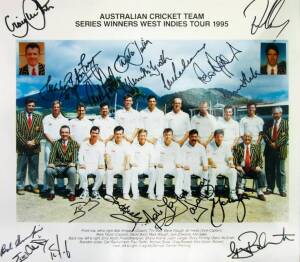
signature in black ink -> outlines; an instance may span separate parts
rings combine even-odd
[[[205,57],[206,55],[207,62],[210,67],[211,70],[207,71],[209,72],[204,72],[204,71],[195,61],[193,64],[194,71],[198,79],[204,84],[211,82],[213,77],[216,76],[217,73],[221,72],[226,75],[229,79],[230,78],[234,75],[228,70],[227,65],[231,64],[233,61],[238,60],[237,55],[238,54],[242,52],[242,51],[236,48],[232,45],[230,43],[226,42],[229,47],[232,54],[232,57],[228,58],[221,54],[214,57],[210,54],[207,52],[205,52]]]
[[[62,247],[57,234],[54,242],[50,242],[50,240],[48,239],[44,239],[39,236],[39,238],[33,239],[27,244],[25,245],[24,250],[19,252],[14,256],[12,258],[14,262],[20,262],[24,261],[30,257],[34,252],[36,250],[37,250],[42,247],[43,253],[49,253],[50,255],[51,260],[56,260],[56,258],[60,260],[64,258],[65,257],[69,259],[71,258],[71,254],[69,250],[68,249],[67,242],[65,239]]]
[[[70,206],[75,206],[75,210],[73,215],[77,215],[78,213],[78,216],[70,220],[69,223],[70,223],[86,215],[87,212],[89,212],[95,208],[99,205],[100,205],[100,202],[96,200],[93,200],[89,198],[88,201],[79,201],[71,204]],[[86,211],[85,209],[86,207]]]
[[[251,31],[250,31],[252,35],[256,34],[258,30],[264,27],[265,29],[278,28],[280,29],[276,37],[276,39],[278,38],[282,31],[286,28],[290,21],[289,19],[283,22],[276,23],[275,19],[283,6],[285,2],[285,0],[277,0],[270,6],[270,1],[268,0],[267,1],[266,7],[263,14],[261,18],[257,18],[257,16],[255,15],[252,22],[251,27]],[[246,18],[246,13],[248,9],[252,6],[253,8],[255,2],[257,2],[256,0],[252,0],[246,7],[243,12],[243,13]]]
[[[285,228],[283,227],[282,233],[271,235],[274,236],[272,237],[277,239],[277,241],[276,242],[268,241],[267,239],[267,235],[264,231],[258,235],[258,233],[254,231],[247,231],[243,233],[238,236],[238,242],[242,242],[242,246],[246,245],[244,246],[246,247],[237,247],[236,241],[231,241],[230,244],[230,249],[231,253],[227,256],[233,259],[235,259],[248,258],[254,256],[254,254],[260,251],[270,245],[278,245],[286,241],[294,241],[293,236],[295,236],[295,234],[288,234],[285,232]]]
[[[127,44],[124,50],[122,55],[118,55],[114,63],[114,68],[118,73],[122,73],[126,72],[129,68],[130,65],[135,66],[140,66],[143,64],[144,60],[142,53],[145,51],[146,47],[150,44],[152,44],[152,42],[148,40],[144,41],[145,40],[141,39],[141,47],[139,47],[137,41],[131,42]]]
[[[55,6],[49,5],[50,0],[48,0],[45,4],[41,5],[38,0],[23,0],[22,5],[22,9],[23,17],[21,18],[16,17],[17,20],[12,20],[9,15],[5,15],[5,22],[7,29],[11,32],[14,37],[21,38],[27,36],[30,27],[36,30],[43,30],[46,26],[46,14],[49,10],[54,9]]]
[[[240,80],[241,84],[240,84],[239,88],[237,88],[234,92],[233,90],[233,94],[238,94],[241,89],[246,87],[255,79],[259,76],[262,75],[256,71],[258,70],[254,70],[251,66],[249,70],[250,72],[250,76],[247,76],[245,72],[241,71],[241,76]]]
[[[54,260],[57,258],[61,259],[65,257],[70,258],[71,254],[68,248],[66,239],[64,243],[62,248],[59,240],[59,236],[57,234],[55,242],[49,239],[45,238],[44,239],[42,235],[44,228],[39,225],[33,227],[33,229],[30,234],[24,237],[17,235],[16,241],[11,242],[7,245],[2,243],[0,257],[6,256],[8,252],[9,253],[18,248],[18,252],[13,255],[11,259],[15,262],[20,262],[24,261],[29,258],[33,254],[34,254],[36,250],[43,250],[43,253],[49,254],[51,259]],[[22,251],[19,250],[22,249]]]
[[[185,192],[180,196],[175,196],[175,200],[168,199],[167,197],[163,197],[162,201],[154,207],[153,207],[151,211],[141,210],[137,212],[131,209],[130,205],[121,203],[118,199],[118,197],[108,195],[104,200],[116,206],[120,212],[109,215],[113,218],[123,222],[127,222],[133,224],[132,232],[134,231],[137,225],[141,224],[145,225],[150,223],[154,224],[155,229],[162,230],[163,227],[172,225],[175,222],[176,218],[188,212],[196,222],[199,222],[201,217],[206,213],[210,215],[210,222],[213,227],[220,227],[225,221],[225,210],[224,208],[226,205],[237,204],[237,222],[242,223],[246,216],[246,207],[244,201],[245,198],[240,198],[238,201],[222,200],[220,196],[213,199],[211,209],[206,207],[202,206],[204,200],[207,200],[214,192],[213,186],[209,185],[200,184],[201,189],[200,192],[200,196],[193,201],[191,200],[187,200]],[[88,201],[81,201],[70,204],[75,207],[73,215],[78,215],[69,221],[69,223],[81,218],[98,206],[99,206],[100,202],[96,200],[89,199]]]

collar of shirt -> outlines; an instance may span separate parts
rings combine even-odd
[[[50,117],[55,120],[57,120],[63,117],[61,113],[58,113],[60,114],[56,117],[53,116],[53,114],[50,114]]]
[[[24,112],[26,113],[26,117],[28,120],[29,114],[32,118],[33,114],[33,113]]]
[[[278,69],[277,63],[276,65],[272,67],[272,66],[268,64],[267,67],[267,74],[270,75],[271,75],[271,71],[273,68],[274,72],[274,75],[277,75]]]
[[[277,126],[279,126],[281,121],[281,117],[279,120],[277,120]],[[276,120],[273,120],[273,127],[275,125],[276,121]]]
[[[67,146],[68,144],[68,140],[62,140],[62,144]]]
[[[244,159],[246,159],[246,151],[248,146],[249,148],[249,153],[251,157],[251,149],[250,151],[251,147],[251,144],[248,145],[244,144]]]
[[[29,65],[28,66],[28,70],[30,75],[32,75],[32,71],[34,67],[35,68],[36,74],[37,75],[39,75],[39,65],[38,64],[33,67]]]

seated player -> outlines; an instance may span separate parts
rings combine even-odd
[[[232,152],[231,151],[231,146],[223,142],[224,136],[224,132],[221,128],[214,131],[214,138],[212,142],[208,145],[207,149],[207,153],[209,168],[209,184],[214,188],[215,188],[217,176],[220,174],[229,178],[229,182],[230,193],[229,198],[232,200],[237,200],[236,190],[237,172],[235,168],[234,168]],[[214,193],[209,193],[211,200],[214,196]]]
[[[197,143],[198,139],[198,132],[195,128],[189,131],[189,136],[188,141],[181,149],[181,155],[183,162],[183,172],[184,176],[183,185],[183,189],[188,192],[186,197],[187,199],[191,198],[191,175],[195,175],[201,177],[204,181],[208,181],[208,164],[206,152],[204,146],[199,143]]]
[[[68,177],[68,183],[67,188],[70,192],[68,196],[69,201],[73,201],[77,198],[75,196],[76,174],[76,170],[75,166],[77,161],[78,149],[78,144],[74,140],[70,139],[70,128],[64,124],[60,129],[60,139],[54,142],[53,146],[52,146],[49,158],[48,166],[46,170],[47,185],[50,190],[47,200],[53,200],[55,196],[54,186],[54,182],[56,177]]]
[[[104,160],[105,148],[104,143],[99,141],[99,134],[100,130],[98,126],[93,126],[90,131],[90,139],[82,143],[79,152],[78,158],[79,164],[80,186],[83,190],[82,194],[81,194],[80,198],[84,198],[89,197],[87,175],[92,174],[96,176],[94,185],[92,189],[92,197],[95,198],[100,199],[99,189],[102,183],[105,173],[105,164]]]
[[[150,199],[155,199],[154,192],[155,181],[154,158],[154,149],[153,145],[149,142],[147,142],[147,131],[144,129],[140,129],[138,132],[138,138],[137,136],[138,141],[132,144],[131,149],[132,154],[131,161],[132,165],[130,182],[133,195],[133,199],[138,199],[139,195],[138,186],[138,175],[144,174],[148,175],[149,180],[148,195]],[[130,192],[125,192],[126,196]]]
[[[128,194],[130,186],[130,171],[129,173],[130,165],[130,144],[124,140],[124,128],[121,126],[116,126],[114,129],[114,136],[113,140],[108,142],[106,146],[106,151],[105,155],[107,168],[106,173],[106,194],[105,198],[108,199],[113,195],[113,185],[114,175],[118,174],[122,175],[123,179],[123,196],[126,200],[130,199]]]
[[[243,196],[245,183],[243,177],[246,176],[251,177],[257,181],[257,194],[259,200],[266,201],[263,191],[265,185],[265,175],[262,169],[263,167],[263,161],[262,156],[259,149],[257,145],[252,144],[252,137],[251,133],[245,132],[243,138],[243,143],[241,143],[235,148],[234,153],[234,159],[237,171],[239,172],[238,181],[238,196],[241,197]]]
[[[166,128],[163,132],[163,142],[160,144],[158,144],[156,150],[157,155],[156,184],[156,200],[162,200],[164,193],[164,175],[169,174],[175,176],[175,195],[180,196],[182,192],[183,180],[183,174],[181,166],[180,155],[180,148],[179,144],[173,141],[173,132],[171,128]]]

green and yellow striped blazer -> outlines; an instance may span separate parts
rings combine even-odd
[[[67,166],[71,163],[77,164],[79,146],[75,140],[69,139],[68,141],[66,153],[63,152],[62,143],[62,139],[58,139],[60,140],[55,141],[51,149],[50,155],[49,158],[49,163],[47,164],[53,164],[56,166]]]
[[[40,141],[43,137],[44,135],[43,133],[42,116],[35,113],[32,113],[32,123],[31,128],[28,127],[28,123],[27,119],[26,112],[18,112],[16,118],[16,139],[17,153],[19,154],[26,153],[30,153],[35,154],[40,152]],[[31,148],[27,146],[27,142],[33,140],[34,140],[36,144],[35,146]]]
[[[265,141],[266,145],[265,147],[264,154],[266,156],[271,153],[277,152],[279,156],[280,159],[285,159],[287,158],[288,146],[289,130],[288,121],[289,120],[281,119],[278,130],[278,134],[276,142],[275,140],[276,145],[276,149],[273,149],[270,145],[272,142],[272,136],[273,130],[274,120],[268,121],[270,122],[265,123],[263,131],[263,137]]]
[[[260,149],[258,145],[252,144],[250,146],[250,160],[251,168],[254,169],[258,166],[262,169],[263,167],[263,161]],[[234,159],[234,164],[237,166],[241,166],[241,165],[245,158],[244,153],[245,150],[244,143],[239,143],[235,148],[233,153]]]

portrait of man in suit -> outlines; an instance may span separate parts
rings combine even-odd
[[[35,43],[28,43],[25,47],[25,65],[20,67],[19,70],[19,75],[27,75],[36,76],[45,75],[45,66],[41,61],[41,49],[40,45],[42,45],[42,42],[41,44]],[[20,56],[20,61],[22,60]]]
[[[38,180],[39,154],[41,150],[40,142],[43,137],[43,133],[42,116],[34,112],[36,104],[34,100],[28,98],[25,103],[25,110],[17,113],[16,122],[16,135],[17,157],[17,176],[16,180],[17,188],[17,195],[24,195],[26,173],[28,167],[28,173],[30,186],[30,190],[34,193],[39,194]]]
[[[270,75],[285,75],[286,73],[286,61],[282,60],[281,62],[280,59],[280,51],[279,44],[271,43],[270,43],[266,45],[265,50],[266,62],[264,65],[263,62],[260,71],[261,74]],[[281,44],[284,48],[281,48],[283,53],[284,50],[285,51],[285,44]],[[263,49],[263,45],[262,43],[262,47]]]
[[[266,123],[265,123],[263,132],[264,139],[266,144],[264,152],[266,169],[267,189],[266,194],[274,194],[275,182],[279,192],[282,197],[287,197],[286,182],[286,178],[285,161],[287,157],[288,150],[289,128],[288,124],[288,120],[282,118],[282,107],[274,107],[272,110],[272,119]]]

